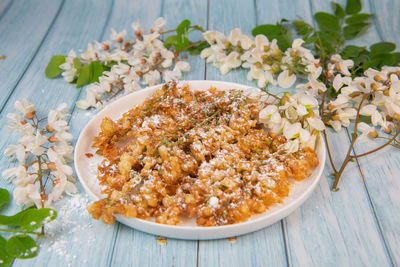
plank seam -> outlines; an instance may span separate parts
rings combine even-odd
[[[10,1],[7,5],[5,9],[3,11],[1,15],[0,13],[0,20],[2,19],[7,12],[11,6],[13,2],[16,2],[11,0]]]
[[[286,220],[285,218],[281,220],[281,230],[283,235],[283,239],[285,251],[286,261],[288,267],[292,266],[291,262],[290,264],[289,249],[287,240],[286,225]]]
[[[99,40],[103,40],[105,32],[106,29],[112,13],[114,5],[114,0],[111,0],[111,4],[109,12],[108,12],[106,20],[100,35]],[[82,92],[85,87],[81,87],[78,94],[77,95],[74,100],[73,105],[73,106],[70,113],[71,115],[69,120],[67,121],[69,122],[71,120],[72,116],[76,109],[76,103],[80,97],[82,93]]]
[[[374,217],[377,229],[380,235],[381,241],[382,241],[388,257],[392,266],[396,266],[394,264],[394,260],[391,248],[386,239],[383,233],[383,230],[382,225],[378,217],[374,203],[369,192],[368,188],[366,184],[366,180],[358,158],[355,159],[355,160],[360,173],[360,175],[362,179],[364,187],[364,190],[367,196],[369,205]],[[350,134],[348,129],[346,129],[346,131],[349,141],[350,139]],[[354,146],[352,150],[355,156],[356,154],[357,156]]]
[[[383,35],[383,33],[378,20],[376,16],[373,16],[374,25],[376,29],[376,31],[378,35],[381,40],[384,40]],[[371,0],[368,1],[369,7],[370,9],[372,14],[375,14],[376,10],[375,7],[371,1]]]
[[[65,0],[60,0],[62,1],[50,25],[42,39],[34,53],[32,57],[26,66],[21,75],[18,79],[16,83],[13,87],[11,91],[7,93],[6,99],[0,108],[0,114],[2,113],[10,98],[24,76],[26,72],[29,68],[31,64],[36,57],[41,47],[48,35],[60,13],[64,4]]]
[[[118,222],[116,228],[113,232],[113,234],[111,242],[113,245],[112,249],[107,258],[107,261],[106,266],[108,267],[112,266],[112,262],[114,257],[115,248],[115,244],[118,237],[118,235],[120,228],[121,223]]]

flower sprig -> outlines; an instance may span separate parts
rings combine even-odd
[[[26,259],[34,257],[38,254],[38,246],[35,240],[32,236],[39,238],[43,236],[44,225],[54,220],[57,216],[56,211],[48,208],[42,208],[38,209],[34,208],[28,208],[10,216],[0,215],[0,226],[5,226],[8,228],[0,227],[0,266],[10,266],[12,262],[15,258],[22,259]],[[10,201],[10,196],[7,190],[0,188],[0,210]],[[42,233],[37,231],[42,228]]]
[[[111,39],[100,43],[89,44],[88,49],[79,56],[72,49],[67,56],[56,55],[52,58],[46,69],[46,77],[53,78],[62,75],[67,82],[74,83],[79,87],[91,83],[86,89],[86,98],[77,102],[77,107],[87,109],[91,107],[100,108],[104,102],[113,98],[121,92],[128,93],[141,89],[142,85],[152,85],[159,84],[162,80],[166,82],[182,79],[182,72],[190,71],[190,65],[179,57],[180,52],[188,50],[193,54],[205,47],[205,42],[194,43],[189,40],[187,35],[194,31],[205,31],[198,25],[191,26],[189,20],[185,20],[174,30],[164,30],[166,22],[162,17],[155,21],[148,34],[141,26],[139,22],[131,23],[135,38],[126,38],[127,30],[117,32],[112,28]],[[171,35],[163,41],[162,36],[176,30],[177,35]]]
[[[3,153],[10,158],[10,161],[15,162],[17,165],[3,171],[2,177],[13,182],[15,186],[14,193],[14,200],[18,205],[29,207],[35,205],[39,208],[50,207],[52,202],[57,200],[62,196],[63,192],[70,194],[77,192],[74,182],[73,170],[68,164],[72,159],[73,147],[69,144],[73,137],[68,131],[69,127],[68,123],[65,119],[69,116],[66,104],[62,104],[57,108],[49,111],[47,118],[39,118],[37,112],[35,105],[25,99],[21,101],[16,101],[14,106],[21,113],[11,113],[7,114],[9,122],[8,127],[10,131],[18,133],[20,137],[16,145],[9,145]],[[47,191],[51,188],[51,192]]]

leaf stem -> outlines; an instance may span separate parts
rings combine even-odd
[[[370,151],[357,155],[353,155],[349,156],[353,159],[356,158],[358,158],[371,154],[380,150],[391,144],[399,135],[400,134],[400,130],[398,130],[396,134],[386,143]]]
[[[355,121],[355,127],[354,131],[352,135],[351,143],[347,152],[346,156],[338,173],[336,174],[334,183],[332,189],[332,191],[337,191],[338,189],[337,187],[342,174],[344,170],[348,163],[352,160],[351,156],[351,152],[358,136],[357,131],[360,113],[363,103],[369,96],[369,94],[365,95],[364,95],[361,101],[357,110],[357,113]]]

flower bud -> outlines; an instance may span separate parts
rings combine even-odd
[[[54,143],[59,141],[57,137],[53,135],[54,136],[50,136],[49,138],[49,142],[50,142]]]
[[[47,201],[48,199],[48,194],[41,194],[41,198],[43,201]]]
[[[383,131],[387,134],[390,134],[392,131],[393,130],[389,127],[385,127],[384,129],[383,127]]]
[[[24,119],[23,121],[20,121],[21,125],[25,125],[27,123]]]
[[[332,104],[328,104],[328,110],[334,110],[332,109],[336,108],[336,106]]]
[[[375,81],[379,82],[383,80],[383,78],[381,76],[377,75],[374,76]]]
[[[395,113],[393,116],[393,119],[398,120],[400,120],[400,114],[399,113]]]
[[[55,131],[54,128],[49,125],[47,125],[46,128],[47,131],[50,132],[54,132]]]
[[[103,50],[107,51],[105,50],[109,50],[110,46],[108,44],[104,43],[103,44],[102,46]]]
[[[384,90],[383,93],[385,96],[389,96],[390,93],[389,90]]]
[[[372,130],[374,131],[370,131],[368,134],[372,137],[374,138],[378,137],[378,132],[376,130]]]
[[[32,112],[28,112],[24,114],[25,118],[29,119],[33,119],[35,112],[36,111],[30,111]]]
[[[119,37],[115,40],[119,43],[122,43],[123,41],[123,37]]]
[[[372,83],[371,85],[371,89],[375,91],[378,89],[378,85],[376,83]]]
[[[141,60],[141,64],[145,64],[147,62],[145,58],[142,58]]]
[[[55,162],[50,162],[46,164],[48,165],[47,166],[50,170],[55,171],[57,170]]]
[[[336,114],[332,116],[332,119],[335,120],[340,120],[340,115]]]
[[[61,180],[60,179],[56,179],[53,181],[53,185],[55,185],[61,183]]]

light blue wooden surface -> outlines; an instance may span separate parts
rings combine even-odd
[[[49,231],[52,235],[43,240],[39,256],[30,260],[16,260],[14,266],[281,266],[399,266],[400,259],[400,153],[394,149],[388,149],[359,160],[347,168],[340,184],[341,191],[334,193],[330,191],[332,180],[329,176],[332,168],[327,164],[320,184],[307,202],[287,218],[265,229],[238,238],[234,241],[223,240],[207,241],[184,241],[168,239],[166,244],[159,243],[154,236],[131,229],[119,224],[107,226],[90,218],[84,209],[87,199],[82,188],[79,196],[73,199],[65,198],[56,205],[61,215]],[[66,83],[61,79],[45,79],[44,72],[47,63],[53,54],[66,54],[71,49],[85,49],[89,41],[108,39],[111,26],[117,30],[130,29],[131,21],[140,20],[143,26],[148,27],[160,15],[168,20],[167,28],[172,28],[182,19],[188,18],[206,28],[227,32],[238,26],[247,34],[258,24],[273,23],[282,18],[302,18],[312,23],[312,13],[321,10],[330,10],[330,1],[308,0],[271,0],[267,1],[217,0],[202,1],[164,0],[138,1],[124,0],[104,1],[89,0],[15,1],[0,1],[0,55],[6,55],[6,60],[0,60],[0,131],[0,153],[2,154],[7,145],[16,141],[16,136],[10,136],[5,125],[6,121],[5,114],[14,111],[13,102],[26,96],[45,112],[63,102],[67,103],[71,111],[71,130],[76,140],[81,130],[94,113],[77,109],[73,106],[77,99],[84,97],[84,91]],[[357,44],[363,45],[384,40],[400,43],[399,1],[393,0],[375,1],[363,1],[365,11],[376,13],[375,24]],[[234,71],[223,77],[215,68],[196,57],[189,57],[192,69],[184,79],[214,79],[250,84],[244,71]],[[340,134],[330,134],[330,142],[335,155],[335,163],[339,165],[349,144],[349,135],[345,131]],[[360,153],[370,150],[374,145],[357,145],[355,153]],[[9,166],[6,157],[0,157],[1,171]],[[0,186],[11,190],[13,186],[0,179]],[[16,211],[18,207],[11,205],[6,212]]]

